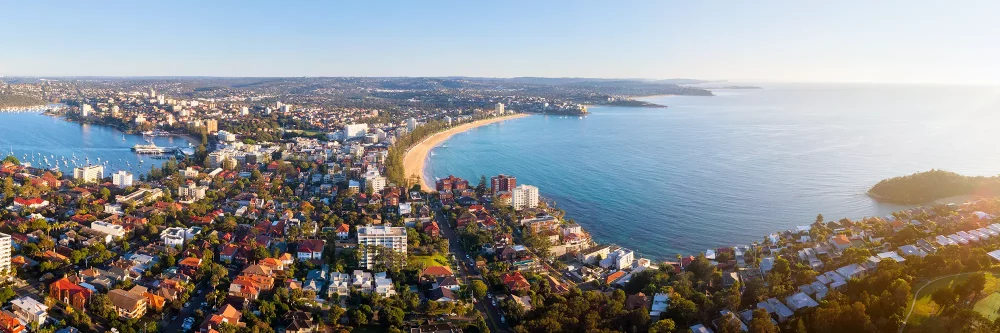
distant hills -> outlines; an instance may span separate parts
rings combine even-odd
[[[1000,194],[1000,176],[987,177],[981,176],[966,176],[943,170],[931,170],[904,176],[891,178],[880,181],[868,191],[868,195],[880,201],[901,204],[922,204],[945,198],[964,195],[993,196]]]

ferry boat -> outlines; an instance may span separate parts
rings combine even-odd
[[[159,147],[152,143],[147,145],[141,144],[137,144],[132,147],[133,151],[139,154],[161,154],[171,152],[174,150],[171,148]]]

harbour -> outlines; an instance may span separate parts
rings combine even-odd
[[[171,158],[181,158],[185,154],[193,154],[192,143],[188,137],[158,133],[149,133],[155,135],[140,135],[124,133],[109,126],[69,122],[60,118],[41,114],[40,110],[0,112],[0,151],[4,155],[12,155],[31,166],[71,174],[74,168],[90,165],[100,165],[104,167],[106,175],[122,169],[137,174],[147,173],[151,167],[160,165]]]

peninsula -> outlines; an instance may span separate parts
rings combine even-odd
[[[1000,176],[989,177],[977,176],[966,176],[943,170],[932,170],[904,176],[886,179],[879,182],[868,191],[869,196],[879,201],[902,204],[922,204],[949,197],[966,195],[985,196],[994,196],[1000,192]]]
[[[419,175],[419,183],[422,189],[430,190],[434,188],[432,180],[428,180],[424,172],[427,156],[433,148],[441,144],[453,135],[473,129],[478,127],[508,120],[520,118],[528,116],[527,114],[513,114],[510,115],[480,120],[462,124],[456,126],[429,136],[406,151],[403,160],[403,164],[406,176],[409,177],[415,175]]]
[[[15,94],[0,93],[0,109],[27,108],[37,107],[45,105],[45,101],[35,97]]]

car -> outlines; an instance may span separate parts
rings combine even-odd
[[[183,307],[188,308],[186,307],[190,307],[190,302],[187,302],[183,304]]]
[[[175,315],[171,317],[171,321],[176,320],[177,316]]]
[[[502,314],[500,317],[502,323],[505,323],[505,318]]]
[[[203,308],[207,308],[208,306],[208,302],[202,302],[201,305]]]

